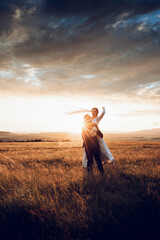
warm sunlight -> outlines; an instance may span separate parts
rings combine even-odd
[[[160,1],[156,0],[85,0],[0,0],[0,196],[0,240],[55,239],[81,240],[108,239],[147,239],[160,239],[160,190],[158,181],[160,174],[160,68]]]
[[[102,131],[132,131],[152,128],[159,127],[160,116],[155,112],[159,110],[151,104],[137,104],[133,102],[119,103],[114,103],[110,101],[99,101],[98,99],[86,98],[78,98],[52,97],[32,97],[28,98],[10,97],[0,97],[0,110],[1,114],[0,123],[2,131],[23,132],[70,132],[76,132],[80,133],[82,127],[84,114],[89,112],[79,112],[84,110],[89,110],[93,107],[98,107],[100,114],[102,110],[103,105],[106,109],[106,113],[103,119],[100,123],[100,127]],[[155,113],[151,115],[146,113],[150,110],[154,111]]]

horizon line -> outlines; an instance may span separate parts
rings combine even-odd
[[[16,133],[14,134],[19,133],[19,134],[22,133],[27,134],[31,133],[29,134],[44,133],[65,133],[76,134],[80,134],[80,132],[76,131],[78,132],[66,131],[14,131],[0,130],[0,133]],[[160,129],[160,128],[150,128],[148,129],[135,130],[127,131],[107,131],[105,130],[101,132],[105,133],[128,133],[135,132],[146,131],[151,130]]]

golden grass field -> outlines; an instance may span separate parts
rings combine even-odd
[[[160,149],[160,142],[116,141],[106,142],[115,159],[116,165],[108,164],[104,166],[105,172],[105,176],[101,176],[96,169],[92,178],[88,178],[84,172],[81,165],[82,157],[82,140],[79,140],[67,142],[24,142],[14,143],[0,142],[0,240],[11,239],[51,239],[84,239],[88,240],[93,239],[128,239],[160,239]]]

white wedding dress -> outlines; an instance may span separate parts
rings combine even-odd
[[[100,158],[102,162],[114,162],[114,159],[108,147],[103,138],[98,138],[99,143],[100,147]],[[85,149],[85,147],[83,147],[83,156],[82,165],[83,167],[87,167],[87,163],[88,161]],[[103,117],[105,113],[105,109],[103,109],[103,112],[96,118],[92,120],[92,122],[97,124],[98,125],[100,121]],[[96,167],[96,162],[94,159],[94,164]]]

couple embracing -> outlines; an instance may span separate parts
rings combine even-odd
[[[93,165],[97,165],[99,171],[102,173],[104,172],[103,166],[102,162],[109,161],[113,163],[114,159],[107,146],[104,140],[103,139],[103,135],[101,131],[99,130],[98,125],[100,121],[103,117],[105,113],[105,108],[101,108],[103,109],[102,113],[98,116],[98,109],[96,108],[92,108],[91,113],[92,111],[92,117],[88,114],[87,113],[84,117],[84,127],[82,128],[83,148],[83,157],[82,166],[87,169],[88,172],[92,172],[92,169]]]

